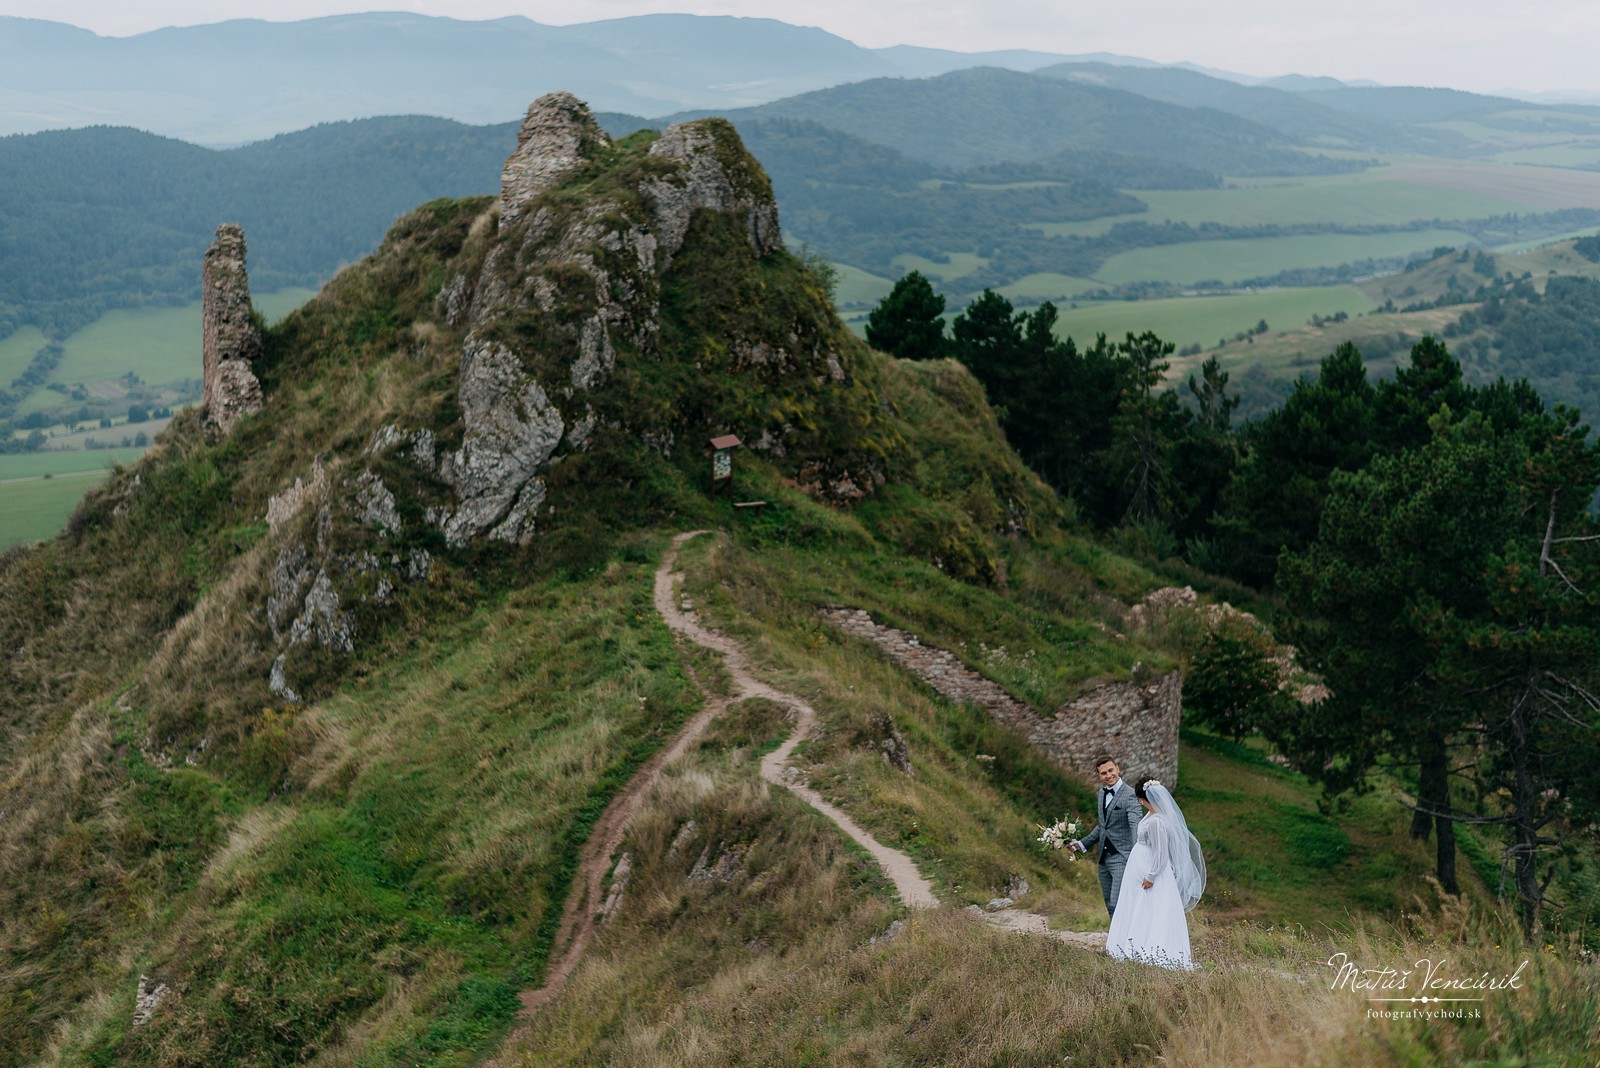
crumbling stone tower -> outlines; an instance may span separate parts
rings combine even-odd
[[[215,436],[227,436],[239,419],[261,409],[263,401],[261,388],[252,366],[262,352],[262,338],[252,319],[244,232],[238,224],[219,225],[214,242],[205,254],[202,281],[203,327],[203,406],[205,426]]]

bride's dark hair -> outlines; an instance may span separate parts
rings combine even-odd
[[[1150,777],[1145,777],[1137,782],[1134,789],[1137,798],[1141,800],[1147,800],[1146,789],[1147,784],[1153,781]]]

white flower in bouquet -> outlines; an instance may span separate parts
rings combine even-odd
[[[1078,824],[1067,816],[1062,819],[1048,826],[1038,825],[1042,832],[1036,840],[1047,848],[1059,850],[1078,836]],[[1077,858],[1076,852],[1070,852],[1069,856],[1074,862]]]

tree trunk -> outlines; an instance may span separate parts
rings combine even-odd
[[[1454,896],[1459,894],[1456,870],[1456,852],[1453,822],[1449,815],[1451,811],[1448,776],[1448,755],[1444,735],[1435,733],[1428,736],[1422,756],[1420,781],[1423,785],[1419,792],[1419,807],[1432,812],[1437,834],[1436,875],[1443,889]]]
[[[1439,882],[1446,892],[1459,896],[1456,868],[1456,850],[1453,820],[1444,815],[1436,817],[1438,834],[1437,839],[1437,868]]]
[[[1428,841],[1435,818],[1429,813],[1432,807],[1431,800],[1438,792],[1432,783],[1432,772],[1434,765],[1425,757],[1421,762],[1417,798],[1417,808],[1413,813],[1410,833],[1413,838],[1423,841]]]
[[[1518,907],[1524,935],[1530,939],[1539,916],[1542,894],[1536,878],[1539,797],[1529,753],[1529,712],[1536,687],[1530,683],[1525,693],[1519,694],[1509,718],[1510,758],[1513,773],[1512,790],[1512,812],[1514,875],[1519,898]]]

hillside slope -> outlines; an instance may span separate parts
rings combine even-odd
[[[880,871],[800,800],[759,784],[755,764],[790,728],[771,701],[737,701],[646,800],[624,843],[635,872],[567,993],[512,1039],[519,994],[545,978],[577,857],[609,800],[728,681],[718,660],[673,640],[652,599],[652,575],[673,533],[722,526],[684,550],[685,590],[701,617],[747,651],[753,671],[816,708],[819,726],[796,751],[795,772],[875,836],[914,858],[946,904],[980,904],[1007,890],[1075,930],[1104,923],[1092,870],[1034,848],[1037,822],[1092,805],[1080,779],[972,704],[946,700],[819,614],[843,605],[919,635],[1045,716],[1109,681],[1139,687],[1176,669],[1201,617],[1137,628],[1127,605],[1164,582],[1155,572],[1066,533],[1066,509],[1009,451],[979,386],[960,365],[887,361],[850,336],[830,310],[824,279],[783,249],[768,179],[724,122],[698,122],[611,142],[575,100],[558,94],[530,107],[497,198],[431,202],[398,222],[377,254],[347,270],[255,347],[237,289],[225,293],[258,394],[208,385],[208,409],[178,418],[146,458],[92,494],[59,539],[0,559],[0,1062],[92,1065],[584,1063],[1058,1063],[1094,1034],[1107,1063],[1147,1063],[1152,1048],[1201,1063],[1324,1053],[1375,1064],[1463,1058],[1505,1044],[1487,1026],[1430,1034],[1362,1023],[1360,998],[1282,977],[1320,978],[1331,944],[1369,926],[1362,912],[1407,910],[1426,863],[1386,803],[1336,824],[1300,778],[1202,735],[1185,740],[1179,782],[1218,858],[1214,928],[1194,920],[1209,969],[1192,982],[1121,967],[1056,941],[995,934],[944,908],[901,928]],[[1595,1029],[1594,992],[1568,957],[1536,960],[1526,990],[1497,1002],[1530,1060]],[[1420,953],[1418,938],[1469,938],[1458,954],[1469,968],[1501,969],[1509,952],[1465,913],[1420,909],[1416,927],[1363,934],[1376,954]],[[768,502],[759,517],[705,493],[707,437],[737,432],[734,497]],[[230,230],[212,247],[211,279],[237,278],[239,246]],[[1239,921],[1333,924],[1328,937]],[[1268,1025],[1230,1030],[1264,1003]]]

